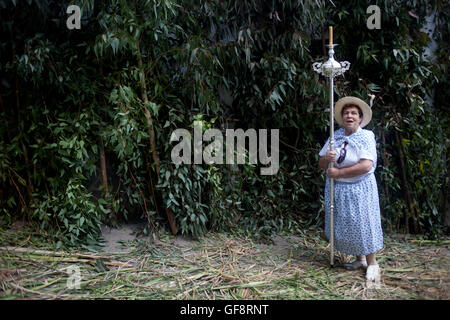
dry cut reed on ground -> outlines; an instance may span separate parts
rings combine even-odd
[[[318,232],[310,231],[302,235],[286,235],[273,237],[273,244],[263,244],[244,236],[225,234],[211,234],[195,240],[184,237],[163,235],[156,241],[151,242],[145,238],[137,238],[122,245],[129,251],[112,253],[54,250],[42,235],[29,233],[25,230],[2,230],[0,238],[0,299],[160,299],[164,300],[217,299],[291,299],[449,299],[449,244],[450,240],[427,241],[414,238],[398,239],[386,236],[385,247],[377,256],[383,272],[381,283],[375,287],[366,285],[363,270],[347,271],[341,268],[329,268],[329,244],[321,238]],[[336,261],[340,263],[349,262],[352,257],[336,254]]]

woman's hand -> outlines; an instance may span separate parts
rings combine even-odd
[[[324,157],[327,163],[334,162],[336,158],[336,154],[338,154],[334,151],[328,151],[325,155]]]
[[[336,152],[334,151],[328,151],[325,155],[320,157],[319,162],[319,167],[325,170],[326,170],[330,162],[334,162],[336,157]]]
[[[339,177],[340,173],[340,169],[333,167],[334,168],[330,168],[327,170],[327,174],[329,178],[331,178],[335,179]]]

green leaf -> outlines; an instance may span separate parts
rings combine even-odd
[[[113,50],[114,56],[117,53],[120,42],[121,41],[117,38],[114,38],[111,42],[111,46]]]

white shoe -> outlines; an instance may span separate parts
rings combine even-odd
[[[369,281],[374,281],[379,282],[380,278],[380,268],[378,264],[374,265],[369,265],[366,272],[366,280]]]

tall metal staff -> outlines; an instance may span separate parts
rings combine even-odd
[[[334,47],[338,45],[333,43],[333,27],[329,26],[329,45],[327,45],[329,58],[326,62],[322,63],[317,62],[313,63],[313,70],[328,78],[330,83],[329,87],[330,117],[330,150],[334,150],[334,87],[334,77],[341,75],[349,69],[350,65],[349,61],[339,62],[334,59]],[[331,268],[334,266],[334,222],[333,218],[334,210],[334,179],[330,177],[330,242],[331,246],[330,261]],[[328,165],[331,169],[333,166],[333,161]]]

